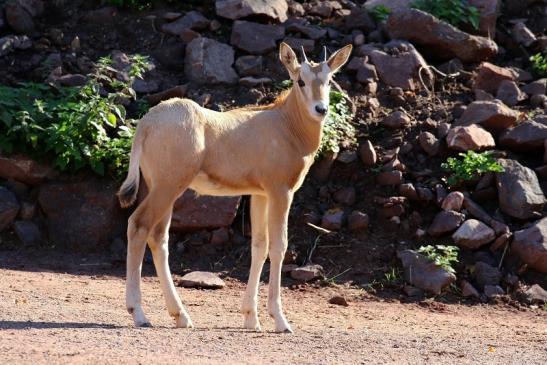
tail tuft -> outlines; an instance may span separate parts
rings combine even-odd
[[[133,181],[128,181],[124,182],[124,183],[120,189],[117,194],[121,207],[124,208],[130,207],[135,201],[137,196],[137,190],[136,183],[133,179]]]

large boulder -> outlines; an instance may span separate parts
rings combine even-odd
[[[518,152],[537,150],[541,150],[544,146],[544,142],[547,138],[547,125],[529,120],[521,123],[515,127],[507,130],[500,135],[499,141],[501,146],[505,147]]]
[[[504,172],[496,173],[496,178],[500,208],[505,213],[513,217],[521,219],[527,219],[535,217],[541,214],[546,200],[538,181],[538,179],[534,171],[528,168],[523,166],[515,160],[505,159],[499,159],[498,161],[504,169]]]
[[[475,101],[468,105],[468,106],[456,124],[466,126],[473,124],[479,124],[483,127],[489,130],[498,131],[511,127],[517,123],[519,114],[518,112],[508,107],[498,100],[492,101]]]
[[[30,185],[37,185],[56,176],[56,171],[49,165],[37,162],[23,155],[18,155],[6,156],[0,154],[0,177],[9,180],[13,180]]]
[[[424,59],[411,43],[398,40],[393,40],[384,45],[382,49],[367,44],[358,48],[357,54],[362,57],[366,56],[375,67],[378,77],[386,84],[393,87],[399,87],[405,90],[416,90],[422,87],[419,74],[421,68],[422,79],[428,84],[432,79],[432,75]]]
[[[20,207],[15,195],[10,191],[4,187],[0,186],[0,232],[12,224],[18,213]]]
[[[494,240],[496,237],[494,230],[489,227],[485,224],[475,219],[470,219],[465,221],[452,236],[453,240],[458,246],[472,250],[477,249],[486,244]]]
[[[216,0],[215,3],[216,14],[222,17],[234,20],[252,16],[265,17],[278,22],[284,22],[287,18],[288,5],[286,0]]]
[[[440,294],[443,288],[447,287],[457,279],[454,274],[448,272],[428,259],[424,256],[412,250],[403,250],[397,252],[397,257],[401,260],[404,270],[404,279],[410,284],[434,294]]]
[[[127,220],[127,215],[121,210],[116,196],[117,184],[100,180],[89,180],[81,182],[54,182],[41,185],[38,196],[38,201],[47,221],[48,235],[50,242],[59,246],[74,248],[90,251],[105,249],[113,239],[125,235]]]
[[[469,150],[478,151],[490,148],[495,146],[495,142],[493,137],[489,132],[474,124],[467,126],[460,126],[449,129],[446,139],[448,148],[458,151],[462,151],[464,152]]]
[[[234,22],[231,35],[231,44],[240,49],[252,54],[261,54],[269,52],[277,48],[277,41],[283,39],[285,35],[285,27],[278,25],[268,25],[245,21],[238,21],[240,20]]]
[[[205,37],[200,37],[191,41],[188,45],[186,50],[185,65],[185,73],[192,81],[202,84],[236,84],[239,78],[232,66],[234,62],[234,49],[230,46]]]
[[[240,197],[227,197],[197,196],[193,191],[187,190],[182,196],[177,199],[174,206],[171,224],[171,230],[186,232],[204,229],[212,229],[231,225],[236,215],[240,200]]]
[[[392,39],[405,39],[421,47],[422,52],[440,60],[449,60],[453,58],[457,58],[464,62],[468,63],[479,62],[493,57],[498,52],[498,48],[495,42],[490,39],[478,36],[474,36],[460,30],[445,22],[441,21],[432,15],[416,9],[405,9],[405,10],[393,12],[388,18],[386,25],[387,32]]]
[[[512,252],[516,253],[524,263],[525,263],[530,267],[543,273],[547,273],[547,217],[538,221],[528,228],[514,232],[512,246]]]

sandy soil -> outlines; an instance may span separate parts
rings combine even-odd
[[[27,271],[2,268],[0,272],[0,364],[7,364],[142,364],[325,364],[414,363],[547,364],[547,312],[540,309],[521,311],[510,307],[481,305],[473,306],[450,305],[434,302],[407,304],[381,301],[355,289],[332,287],[320,289],[284,289],[284,305],[295,334],[274,334],[272,321],[266,315],[265,301],[266,287],[262,287],[261,307],[264,332],[256,333],[241,329],[242,320],[239,310],[243,286],[240,281],[229,279],[225,289],[214,291],[178,288],[196,326],[193,330],[175,329],[164,307],[158,280],[154,277],[145,277],[143,283],[144,307],[155,328],[133,329],[129,314],[124,310],[124,278],[107,275],[71,274],[39,270]],[[337,293],[349,298],[350,305],[346,307],[329,304],[327,300]]]

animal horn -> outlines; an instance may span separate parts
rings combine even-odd
[[[301,46],[301,49],[303,57],[305,62],[308,63],[308,60],[306,56],[305,51],[303,46]]]
[[[327,47],[325,46],[323,47],[324,51],[324,61],[322,62],[326,62],[327,60]]]

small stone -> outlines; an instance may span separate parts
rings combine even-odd
[[[435,237],[440,236],[444,234],[452,232],[458,228],[462,223],[465,219],[465,215],[461,213],[455,211],[449,210],[443,210],[436,215],[433,221],[428,230],[428,234]]]
[[[225,282],[215,274],[210,272],[194,271],[184,275],[178,282],[179,287],[180,286],[192,288],[215,289],[219,289],[225,287]]]
[[[458,191],[454,191],[454,192],[449,193],[444,199],[441,205],[442,210],[450,210],[459,212],[461,209],[464,199],[464,194]]]
[[[402,182],[402,178],[403,176],[401,171],[391,171],[387,172],[380,172],[377,176],[376,180],[378,184],[383,186],[388,185],[400,185]]]
[[[338,305],[346,307],[350,306],[345,297],[339,295],[335,295],[329,299],[329,303],[331,304]]]
[[[270,0],[266,1],[248,0],[215,0],[215,9],[218,16],[234,20],[244,18],[251,16],[258,17],[266,17],[272,20],[282,22],[287,21],[287,14],[289,7],[286,0]]]
[[[222,227],[212,231],[210,240],[210,244],[215,245],[223,245],[227,244],[230,240],[230,234],[228,228],[224,227]]]
[[[191,41],[186,48],[185,67],[185,73],[194,82],[205,84],[215,84],[219,83],[230,84],[235,84],[238,80],[238,75],[232,67],[234,60],[234,50],[230,46],[208,38],[200,37]]]
[[[408,115],[404,112],[400,111],[396,111],[391,114],[387,117],[383,119],[381,123],[385,126],[392,129],[398,129],[408,127],[410,124],[410,119]]]
[[[467,126],[463,126],[451,128],[448,132],[446,140],[448,148],[455,150],[464,152],[469,150],[478,151],[490,148],[495,146],[495,142],[493,137],[490,133],[479,126],[474,124]]]
[[[443,288],[447,287],[457,279],[454,274],[448,272],[428,259],[424,256],[412,250],[397,251],[397,257],[401,260],[403,267],[405,280],[410,284],[434,294],[440,294]]]
[[[531,46],[537,39],[533,32],[531,32],[529,28],[522,22],[517,22],[513,27],[511,31],[513,38],[517,43],[521,44],[526,47]]]
[[[30,221],[16,221],[13,226],[16,234],[19,239],[24,245],[28,246],[37,244],[42,242],[42,235],[39,228],[34,222]]]
[[[403,290],[408,297],[415,298],[421,298],[424,296],[424,292],[423,290],[418,288],[411,285],[404,285]]]
[[[200,13],[196,11],[190,11],[181,18],[173,22],[164,24],[161,29],[164,32],[173,35],[181,36],[184,31],[189,30],[202,30],[208,28],[210,20],[206,18]]]
[[[349,231],[364,231],[368,229],[369,223],[369,216],[365,213],[358,211],[352,211],[348,217],[348,223],[347,223]]]
[[[239,79],[239,84],[243,86],[250,87],[255,87],[259,85],[265,85],[270,84],[273,82],[271,78],[265,77],[258,78],[251,76],[246,76],[248,77],[243,77]]]
[[[285,29],[283,26],[269,25],[237,20],[233,24],[231,36],[231,44],[242,50],[243,50],[252,54],[263,54],[275,50],[277,47],[277,41],[283,39],[285,35]]]
[[[480,298],[480,295],[478,291],[474,288],[472,284],[465,280],[463,280],[461,284],[462,295],[465,297],[471,297]]]
[[[337,209],[330,209],[324,213],[321,223],[321,227],[322,227],[328,230],[335,231],[340,230],[342,226],[344,219],[344,214],[343,210]]]
[[[347,164],[357,161],[357,156],[355,152],[350,150],[344,150],[340,152],[336,160],[342,163]]]
[[[315,264],[311,265],[308,265],[291,270],[291,278],[301,281],[305,281],[305,282],[313,280],[319,278],[323,276],[323,267],[320,265]]]
[[[498,285],[485,285],[484,290],[484,294],[485,294],[487,298],[491,299],[497,296],[500,296],[505,294],[505,291]]]
[[[434,156],[437,155],[439,150],[440,144],[439,140],[431,133],[426,131],[420,133],[419,137],[419,141],[420,145],[425,152],[430,156]]]
[[[365,140],[361,145],[359,151],[359,155],[361,160],[365,166],[372,166],[376,164],[377,160],[377,155],[373,145],[372,144],[369,140]]]
[[[409,200],[418,201],[419,199],[417,192],[413,184],[411,183],[404,183],[399,186],[399,193],[403,196],[409,199]]]
[[[299,266],[295,264],[286,264],[282,265],[282,273],[289,273],[293,270],[297,269]]]
[[[516,105],[520,102],[526,99],[527,97],[525,93],[519,89],[518,85],[514,81],[508,80],[503,80],[500,84],[497,90],[496,98],[502,101],[508,106],[512,107]]]
[[[236,69],[240,76],[261,76],[263,71],[262,67],[263,63],[263,57],[261,56],[246,55],[240,57],[236,59],[235,65]]]
[[[354,204],[356,200],[356,192],[354,187],[347,187],[339,190],[335,192],[334,196],[334,200],[339,203],[345,205],[350,206]]]
[[[495,232],[489,227],[480,221],[473,219],[469,219],[463,223],[460,227],[452,236],[453,240],[458,246],[474,250],[494,240],[495,238]]]
[[[525,302],[529,304],[543,304],[547,303],[547,291],[537,284],[535,284],[523,292],[519,293]]]

